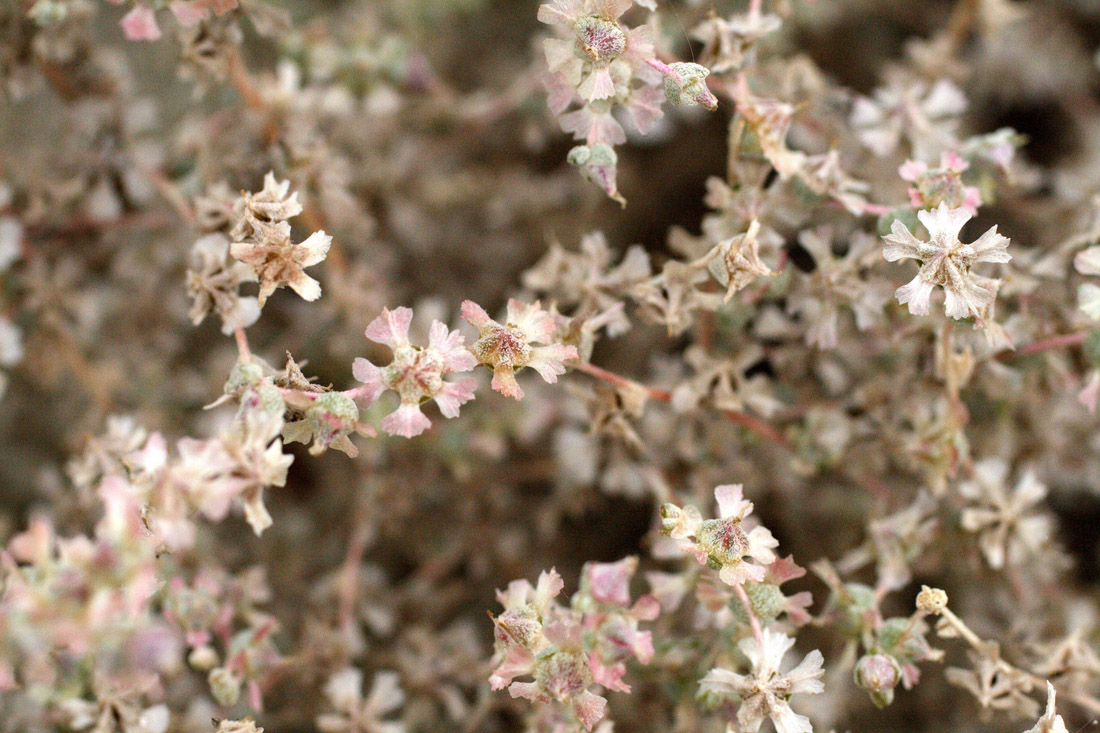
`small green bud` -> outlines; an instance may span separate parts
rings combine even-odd
[[[702,106],[708,109],[713,110],[717,108],[717,98],[710,92],[705,80],[709,75],[709,70],[701,65],[693,63],[678,62],[669,65],[670,73],[666,74],[664,81],[664,88],[668,101],[672,104],[678,106]]]
[[[863,656],[857,663],[854,672],[855,683],[870,694],[872,700],[877,707],[883,708],[891,704],[894,698],[894,689],[900,681],[902,676],[901,667],[893,657],[887,654],[878,653]]]
[[[219,704],[228,707],[236,704],[239,699],[242,681],[236,673],[223,667],[217,667],[210,672],[208,679],[212,695]]]

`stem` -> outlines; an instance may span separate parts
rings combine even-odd
[[[760,650],[764,648],[763,643],[762,630],[759,620],[752,607],[751,602],[741,583],[733,586],[740,601],[748,615],[754,638]]]
[[[601,368],[589,363],[582,362],[573,367],[577,370],[621,388],[639,390],[643,391],[649,398],[663,402],[671,402],[671,392],[646,386],[627,378]],[[790,444],[785,435],[761,418],[748,413],[731,410],[725,410],[720,413],[732,422],[778,445],[789,448]]]
[[[983,640],[968,627],[966,623],[945,606],[940,612],[941,617],[974,649],[984,655],[989,655],[990,643]],[[1048,680],[1010,664],[998,655],[995,661],[998,669],[1007,674],[1015,673],[1024,677],[1033,685],[1041,690],[1045,689]],[[1059,693],[1082,708],[1094,713],[1100,713],[1100,700],[1085,693],[1077,693],[1069,691]]]
[[[998,354],[996,358],[1001,361],[1016,357],[1020,357],[1042,352],[1042,351],[1063,348],[1078,345],[1087,339],[1090,331],[1082,331],[1074,333],[1059,335],[1031,342],[1013,352],[1009,351]]]
[[[655,58],[647,58],[646,62],[664,75],[671,77],[675,82],[680,83],[680,76],[668,65]]]
[[[252,356],[244,328],[239,327],[235,329],[234,334],[239,354],[239,360],[244,363],[252,362]]]

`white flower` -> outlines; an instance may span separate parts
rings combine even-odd
[[[794,643],[793,639],[780,632],[764,628],[761,643],[752,638],[741,640],[740,647],[751,663],[751,674],[743,675],[719,668],[712,669],[700,682],[701,692],[709,692],[720,696],[735,695],[742,700],[737,715],[738,726],[743,731],[750,733],[758,730],[765,717],[771,719],[778,733],[813,733],[808,717],[793,712],[788,701],[795,694],[820,694],[825,687],[819,679],[823,674],[823,657],[820,651],[814,649],[794,668],[785,673],[780,672],[782,659]]]
[[[959,485],[960,494],[970,502],[961,515],[961,524],[967,531],[979,533],[979,545],[990,566],[998,570],[1006,564],[1017,564],[1037,551],[1049,539],[1052,529],[1052,518],[1039,514],[1026,514],[1046,496],[1047,490],[1030,470],[1023,474],[1012,493],[1005,489],[1008,465],[1000,459],[992,458],[976,463],[974,471],[974,480]]]
[[[972,316],[981,319],[992,304],[997,291],[998,281],[973,274],[970,267],[980,262],[1005,263],[1012,258],[1007,252],[1008,238],[998,234],[995,225],[970,244],[961,242],[958,235],[962,227],[972,216],[965,208],[950,208],[942,202],[936,210],[918,212],[918,218],[928,231],[930,238],[927,242],[917,239],[901,221],[895,219],[890,234],[885,236],[884,258],[891,262],[909,258],[921,261],[920,271],[913,280],[896,291],[899,303],[909,303],[909,312],[915,315],[926,315],[929,311],[930,294],[937,284],[945,290],[945,310],[947,315],[956,319]]]

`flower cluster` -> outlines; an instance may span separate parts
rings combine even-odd
[[[773,549],[779,545],[767,528],[759,524],[747,531],[742,522],[752,513],[753,504],[743,498],[743,487],[739,484],[717,486],[713,493],[718,504],[719,518],[704,520],[698,509],[692,505],[682,508],[670,503],[661,506],[662,532],[672,537],[683,551],[689,553],[701,564],[718,570],[722,581],[730,585],[740,585],[749,580],[760,583],[764,580],[768,565],[777,560]]]
[[[628,693],[631,687],[623,682],[626,661],[633,658],[646,665],[654,654],[651,633],[638,630],[638,622],[655,619],[659,610],[655,598],[645,595],[630,605],[629,581],[637,565],[637,558],[627,558],[616,563],[585,565],[580,589],[573,596],[570,607],[562,607],[553,600],[565,586],[555,569],[541,574],[534,588],[526,580],[513,581],[497,598],[506,610],[494,619],[496,647],[493,675],[489,679],[494,690],[507,688],[512,697],[522,697],[550,707],[563,706],[589,732],[603,716],[607,700],[592,690],[596,685]],[[513,682],[517,676],[533,676],[533,682]]]

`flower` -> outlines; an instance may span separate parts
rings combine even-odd
[[[961,513],[961,523],[965,530],[979,534],[979,545],[991,568],[999,569],[1006,564],[1016,565],[1030,555],[1034,555],[1048,540],[1053,529],[1051,517],[1043,515],[1029,514],[1029,510],[1046,496],[1047,490],[1038,480],[1033,471],[1026,471],[1012,492],[1005,491],[1005,482],[1009,466],[1001,459],[991,458],[976,463],[974,470],[974,480],[960,484],[959,492],[969,503]]]
[[[917,217],[929,232],[929,241],[918,240],[900,220],[894,219],[890,234],[884,237],[886,244],[883,253],[886,260],[892,262],[907,258],[921,260],[921,268],[914,280],[896,290],[895,294],[901,304],[908,303],[910,314],[925,315],[929,312],[929,296],[936,285],[942,286],[945,292],[945,313],[955,319],[973,316],[982,320],[995,297],[998,281],[974,275],[971,271],[973,265],[981,262],[1006,263],[1012,258],[1007,252],[1008,238],[998,234],[995,225],[969,245],[958,240],[961,228],[972,216],[965,208],[950,208],[943,202],[935,210],[918,212]]]
[[[187,273],[187,290],[194,302],[188,316],[194,325],[198,326],[212,309],[222,318],[222,332],[229,336],[236,328],[246,328],[259,320],[260,308],[256,297],[249,296],[241,297],[238,292],[239,283],[256,280],[252,270],[245,263],[229,258],[229,240],[219,232],[202,237],[196,241],[191,252],[191,268]]]
[[[279,287],[287,285],[307,301],[313,301],[320,297],[321,287],[317,281],[304,273],[304,268],[320,263],[327,255],[332,239],[323,231],[315,232],[299,244],[294,244],[290,237],[290,226],[285,222],[279,222],[273,225],[263,225],[259,242],[236,242],[231,245],[230,252],[236,259],[252,266],[259,281],[258,305],[262,307],[269,296]]]
[[[137,3],[119,22],[128,40],[155,41],[162,36],[156,20],[154,10],[142,3]]]
[[[820,694],[825,687],[819,679],[823,674],[823,657],[820,651],[814,649],[794,668],[785,673],[779,672],[783,657],[794,644],[794,639],[766,627],[759,642],[754,637],[742,640],[739,646],[751,664],[751,674],[744,675],[720,668],[712,669],[700,682],[701,693],[710,693],[720,696],[734,695],[741,699],[736,719],[741,730],[751,733],[758,730],[765,717],[771,719],[778,733],[812,733],[812,727],[807,717],[794,713],[789,704],[790,697],[797,694]]]
[[[742,521],[752,512],[753,504],[743,499],[741,484],[716,486],[714,493],[719,506],[719,519],[703,520],[697,508],[690,505],[682,509],[673,504],[665,504],[662,508],[662,533],[670,535],[681,549],[694,556],[699,563],[718,568],[721,580],[729,585],[739,585],[748,580],[760,582],[765,579],[768,565],[777,559],[772,549],[779,544],[766,527],[758,526],[746,533],[742,527]]]
[[[446,373],[470,371],[477,366],[477,360],[464,346],[464,339],[458,331],[449,331],[446,325],[436,320],[431,323],[428,347],[415,346],[409,341],[408,333],[413,313],[408,307],[400,307],[393,310],[383,309],[382,314],[369,324],[365,332],[368,339],[389,346],[393,351],[393,359],[387,367],[379,367],[361,357],[353,362],[353,373],[356,379],[364,383],[357,396],[364,396],[372,405],[386,389],[396,391],[400,399],[399,408],[382,420],[381,427],[387,433],[411,438],[425,431],[431,423],[421,410],[421,403],[434,400],[445,418],[458,417],[460,406],[474,397],[475,379],[466,378],[453,382],[443,381]]]
[[[518,400],[524,395],[515,378],[515,371],[527,367],[534,368],[547,383],[555,383],[558,376],[565,372],[564,360],[578,358],[576,347],[553,342],[557,335],[557,326],[551,314],[543,309],[538,301],[533,304],[526,304],[510,298],[507,307],[507,316],[504,325],[491,319],[483,308],[471,301],[464,301],[461,306],[462,318],[480,330],[479,340],[471,347],[478,362],[491,368],[494,374],[491,385],[494,390]]]
[[[317,720],[317,729],[326,733],[403,733],[405,727],[403,723],[395,721],[384,721],[383,718],[399,709],[404,703],[404,694],[400,688],[398,674],[391,671],[382,671],[375,674],[370,690],[364,700],[362,692],[363,673],[358,669],[349,667],[335,673],[328,681],[324,688],[325,696],[337,712],[320,715]]]
[[[271,171],[265,175],[263,188],[256,194],[243,192],[232,207],[237,219],[230,236],[237,240],[262,236],[264,227],[268,225],[286,221],[302,213],[303,209],[297,197],[297,192],[289,193],[290,180],[278,181]]]

